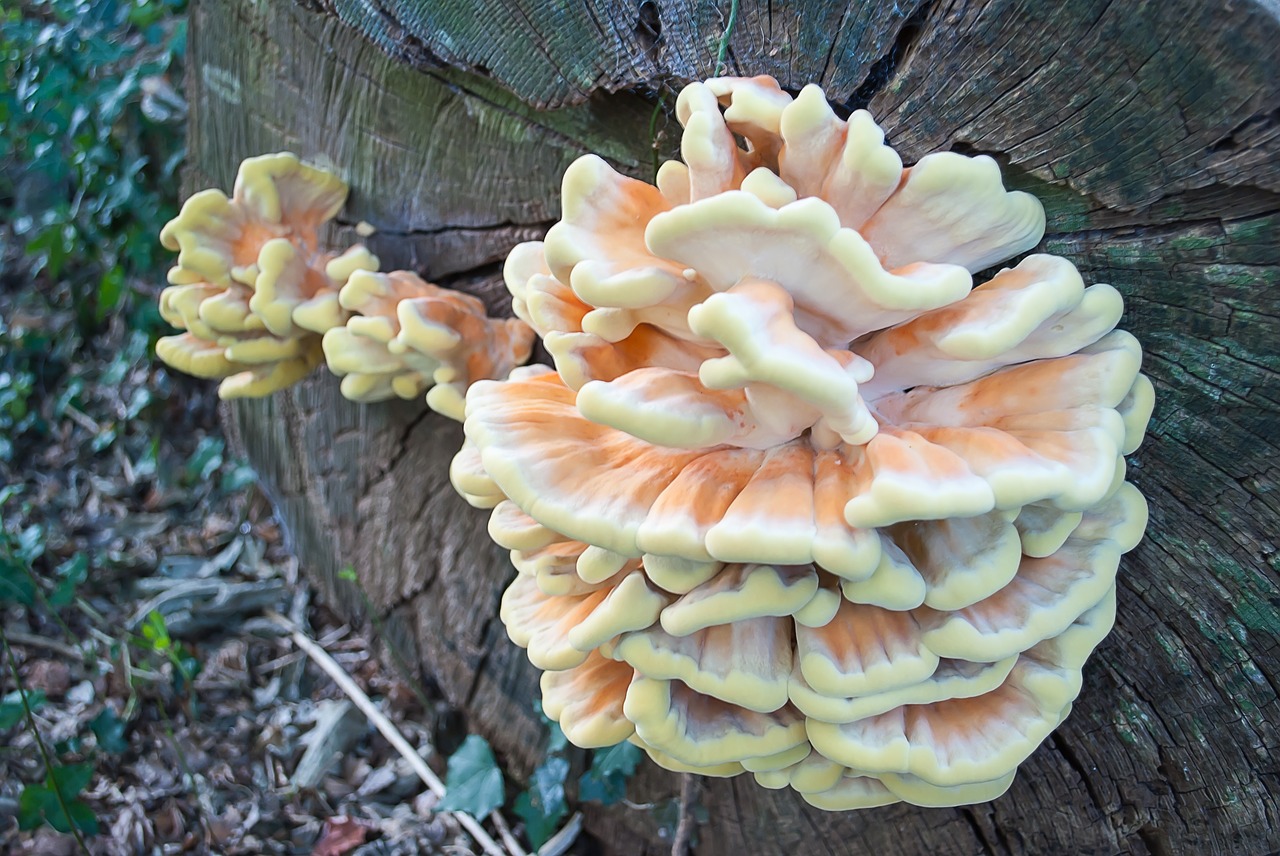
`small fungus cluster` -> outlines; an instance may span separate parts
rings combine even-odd
[[[222,379],[218,393],[224,398],[263,396],[299,381],[322,361],[320,334],[345,322],[347,313],[339,306],[338,291],[354,271],[377,269],[378,260],[361,245],[339,255],[321,250],[318,231],[343,206],[347,195],[346,183],[325,171],[303,164],[292,154],[282,153],[250,158],[240,165],[231,198],[213,188],[194,193],[161,232],[162,245],[180,254],[159,301],[162,318],[187,332],[158,341],[157,356],[172,366],[197,377]]]
[[[180,254],[160,299],[161,316],[184,332],[158,341],[157,356],[173,367],[198,377],[222,379],[218,392],[224,398],[264,396],[301,380],[323,360],[343,379],[341,390],[346,397],[361,402],[426,395],[429,406],[459,421],[467,385],[478,378],[502,377],[529,357],[533,334],[520,320],[487,318],[481,303],[473,297],[427,283],[408,271],[377,273],[378,259],[359,244],[340,254],[321,249],[320,230],[344,205],[348,187],[338,176],[301,162],[294,154],[280,153],[250,158],[241,164],[231,198],[214,188],[195,193],[160,234],[163,246]]]
[[[348,400],[368,402],[397,397],[410,400],[424,394],[432,409],[460,422],[466,391],[471,383],[482,378],[501,378],[529,358],[534,332],[519,319],[488,319],[482,303],[475,297],[428,283],[411,272],[374,273],[361,271],[354,274],[340,292],[341,307],[355,313],[344,326],[333,328],[324,334],[323,347],[330,371],[342,377],[341,392]]]
[[[769,77],[694,82],[678,98],[683,161],[663,164],[654,186],[620,175],[594,155],[581,158],[564,175],[562,218],[544,240],[515,248],[503,270],[516,314],[541,336],[555,366],[515,369],[506,380],[476,382],[466,397],[466,443],[452,465],[453,484],[472,504],[492,509],[489,530],[520,572],[503,597],[501,615],[510,636],[542,670],[543,706],[576,745],[597,748],[630,739],[666,768],[723,777],[750,771],[765,788],[792,787],[814,806],[836,811],[896,802],[949,806],[991,799],[1007,789],[1016,768],[1062,720],[1080,689],[1082,665],[1113,624],[1117,562],[1142,537],[1146,503],[1125,479],[1125,456],[1140,443],[1154,402],[1135,338],[1117,330],[1122,298],[1108,284],[1085,285],[1070,261],[1034,254],[974,287],[973,273],[1034,248],[1044,233],[1044,212],[1034,196],[1006,191],[992,159],[939,152],[906,169],[866,111],[838,119],[816,85],[790,96]]]

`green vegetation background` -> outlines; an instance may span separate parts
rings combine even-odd
[[[118,374],[147,356],[148,347],[163,331],[154,296],[163,279],[167,255],[155,240],[160,227],[177,212],[186,105],[179,91],[185,37],[184,0],[50,0],[3,5],[0,23],[0,289],[6,299],[0,319],[0,460],[11,460],[20,441],[47,438],[50,424],[78,404],[88,378],[77,376],[75,356],[122,315],[136,335],[106,371]],[[118,432],[109,429],[96,440],[103,448],[113,443]],[[139,411],[150,402],[133,402]]]

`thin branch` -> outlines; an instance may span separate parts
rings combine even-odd
[[[694,810],[698,797],[698,778],[688,773],[683,773],[681,779],[681,785],[678,820],[671,852],[672,856],[686,856],[689,852],[695,823]]]
[[[652,160],[651,167],[651,181],[656,184],[660,157],[660,147],[657,135],[657,123],[665,106],[665,93],[660,93],[650,118],[649,129],[649,135],[651,146],[651,156]]]
[[[581,812],[575,812],[568,822],[538,850],[537,856],[562,856],[572,845],[581,831],[583,824],[583,816]]]
[[[493,823],[499,834],[505,846],[513,853],[518,853],[523,852],[519,843],[515,838],[505,818],[496,810],[490,814],[488,819]]]
[[[87,658],[84,651],[62,642],[44,637],[19,631],[8,630],[6,632],[10,643],[21,646],[41,648],[78,661],[83,661]]]
[[[413,770],[434,794],[442,798],[446,792],[445,785],[389,719],[384,715],[340,665],[322,648],[304,634],[288,618],[270,610],[266,616],[288,631],[293,642],[323,670],[365,715],[396,750],[409,764]],[[504,851],[470,814],[454,810],[453,815],[464,829],[473,836],[487,854],[491,856],[529,856],[513,841],[508,843],[508,849]]]

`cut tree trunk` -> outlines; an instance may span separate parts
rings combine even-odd
[[[870,853],[881,854],[1264,854],[1280,848],[1280,554],[1280,352],[1280,14],[1272,3],[927,0],[768,3],[744,1],[724,53],[729,74],[773,74],[789,89],[818,81],[838,106],[870,108],[908,163],[933,150],[989,153],[1001,162],[1009,185],[1037,193],[1049,212],[1043,249],[1072,259],[1088,282],[1112,282],[1127,298],[1123,327],[1140,338],[1159,399],[1147,440],[1130,461],[1130,476],[1152,505],[1148,536],[1120,567],[1118,625],[1087,666],[1083,691],[1069,720],[1027,761],[1007,795],[990,803],[956,809],[888,808],[832,814],[810,808],[790,791],[768,792],[746,777],[704,783],[698,854]],[[509,313],[498,265],[512,244],[540,236],[557,215],[559,176],[576,156],[593,150],[628,174],[647,178],[677,139],[672,93],[684,82],[712,75],[729,5],[670,0],[586,0],[579,4],[498,0],[314,0],[305,6],[250,0],[197,0],[190,15],[191,186],[228,186],[241,158],[283,148],[342,169],[354,191],[333,240],[349,244],[358,220],[378,228],[369,243],[385,263],[482,296],[494,312]],[[389,646],[493,745],[512,776],[525,777],[541,757],[547,734],[533,709],[538,677],[497,619],[500,594],[514,571],[486,534],[487,514],[465,506],[448,484],[448,463],[461,442],[461,428],[413,402],[358,406],[340,398],[336,379],[320,372],[295,389],[227,409],[228,427],[277,504],[294,546],[329,603],[351,615],[373,609]],[[608,854],[664,853],[662,811],[617,807],[588,810],[587,830]],[[632,802],[665,805],[679,793],[679,778],[645,763],[629,787]],[[349,565],[360,582],[338,578]]]

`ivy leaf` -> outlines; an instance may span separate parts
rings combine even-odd
[[[449,758],[446,779],[447,792],[440,804],[441,810],[454,811],[463,811],[482,819],[504,802],[504,780],[487,740],[477,735],[469,735],[455,753]]]
[[[44,785],[25,785],[19,797],[18,821],[20,829],[29,830],[46,823],[55,830],[65,834],[71,832],[72,824],[84,834],[96,835],[99,829],[96,817],[91,808],[79,799],[66,800],[66,813],[53,789]]]
[[[529,789],[517,798],[514,810],[525,822],[527,835],[534,848],[541,847],[555,832],[560,822],[568,813],[565,797],[564,784],[569,768],[568,759],[553,755],[545,760],[532,774]]]
[[[558,722],[551,721],[549,727],[550,732],[547,750],[547,754],[549,755],[561,752],[567,748],[568,744],[568,740],[566,736],[563,732]]]
[[[625,797],[627,779],[633,775],[640,758],[641,750],[633,744],[624,742],[604,750],[598,750],[593,753],[591,768],[579,779],[579,798],[584,801],[596,801],[607,806],[618,802]]]
[[[541,700],[535,699],[532,703],[532,709],[534,713],[549,729],[549,734],[547,751],[548,755],[561,752],[568,747],[568,740],[557,721],[552,719],[545,714]]]
[[[21,829],[33,829],[46,822],[59,833],[70,833],[73,825],[83,833],[91,835],[98,833],[97,820],[91,808],[78,798],[93,776],[93,764],[87,763],[52,767],[47,773],[45,785],[25,785],[19,797],[18,821]]]
[[[0,603],[9,602],[14,602],[31,607],[35,602],[35,589],[33,581],[23,565],[0,556]]]
[[[96,737],[98,747],[107,753],[120,754],[128,749],[128,742],[124,736],[127,725],[125,721],[119,718],[111,707],[105,707],[90,723],[90,727]]]
[[[11,728],[22,720],[25,716],[25,711],[23,705],[21,691],[14,691],[4,696],[3,700],[0,700],[0,732]],[[46,700],[45,692],[39,690],[25,691],[26,700],[32,711],[37,710],[45,704]]]
[[[223,493],[232,493],[247,488],[257,482],[257,473],[251,466],[242,462],[234,462],[231,466],[222,476],[219,487]]]
[[[183,694],[188,692],[188,687],[201,672],[203,665],[198,658],[188,653],[182,653],[175,657],[170,657],[176,668],[173,677],[173,685],[176,693]]]
[[[94,771],[93,763],[87,762],[83,763],[51,767],[47,777],[49,785],[55,786],[64,799],[68,801],[74,800],[88,785],[92,778]]]
[[[188,483],[206,482],[222,464],[222,455],[224,448],[224,442],[218,438],[206,436],[201,439],[191,457],[186,464],[185,470]]]
[[[100,831],[97,819],[91,807],[81,800],[77,799],[69,802],[68,807],[72,820],[84,835],[96,835]]]
[[[45,822],[47,817],[54,815],[62,816],[61,808],[53,791],[45,785],[29,784],[24,786],[19,796],[18,818],[19,828],[23,830],[35,829]]]

